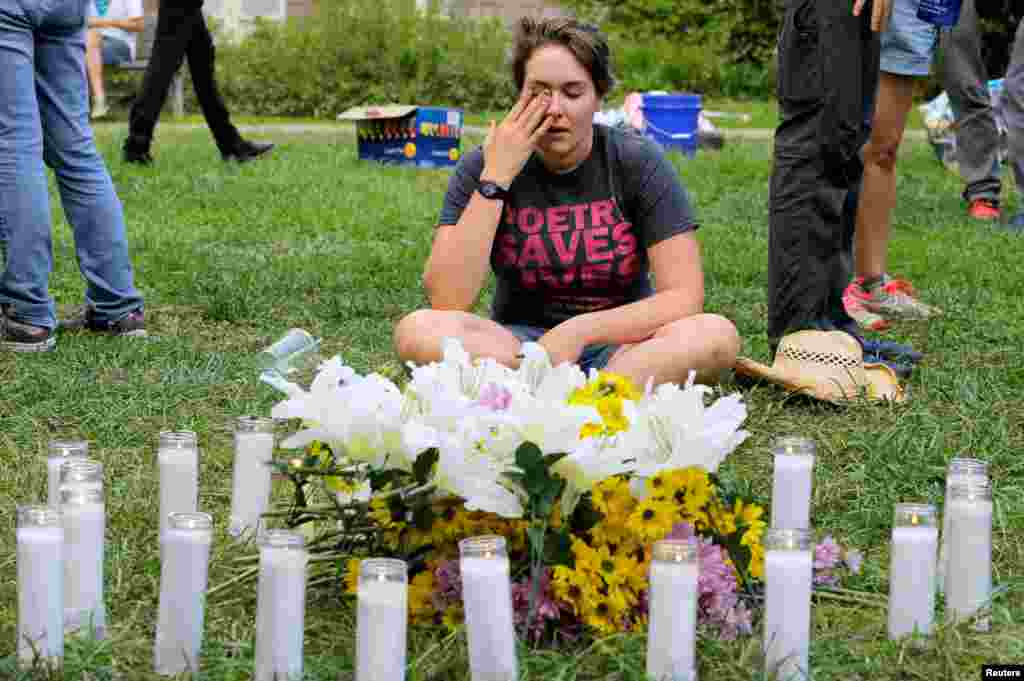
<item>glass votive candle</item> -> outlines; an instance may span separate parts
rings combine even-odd
[[[105,528],[106,520],[104,496],[101,489],[71,486],[61,489],[61,513],[65,539],[64,552],[64,611],[65,632],[72,632],[84,629],[91,630],[96,639],[104,639],[106,634],[106,615],[103,572],[105,548]]]
[[[797,436],[783,436],[774,441],[771,450],[773,457],[773,485],[771,505],[771,526],[777,529],[801,529],[809,527],[810,521],[809,517],[812,488],[813,469],[816,455],[816,445],[813,439]]]
[[[648,600],[649,618],[646,663],[647,676],[656,681],[694,681],[696,677],[696,661],[695,654],[699,567],[697,545],[688,541],[662,540],[653,545],[650,567]]]
[[[949,622],[961,621],[975,616],[987,605],[991,595],[991,540],[993,509],[991,487],[987,479],[975,478],[953,484],[950,489],[950,503],[946,510],[949,520],[948,562],[945,577],[946,615]],[[986,632],[989,628],[989,618],[980,616],[975,622],[974,629]]]
[[[159,519],[161,535],[167,529],[169,513],[190,513],[198,511],[198,461],[199,455],[197,435],[192,431],[164,431],[159,434],[157,458],[159,471]]]
[[[159,674],[171,676],[187,671],[199,674],[199,653],[202,640],[204,616],[204,596],[207,586],[209,554],[212,541],[213,520],[211,514],[197,513],[169,513],[168,528],[162,537],[160,594],[156,633],[154,643],[154,671]]]
[[[271,470],[268,464],[272,459],[275,442],[273,418],[243,416],[236,419],[234,436],[235,450],[233,466],[231,511],[228,532],[237,538],[247,534],[252,535],[258,533],[261,517],[268,507],[271,490]]]
[[[303,652],[306,574],[309,556],[305,546],[305,537],[299,532],[275,529],[264,532],[259,538],[259,577],[257,587],[256,652],[254,681],[276,681],[280,679],[302,678],[303,672]]]
[[[82,440],[54,440],[49,442],[47,454],[48,484],[47,504],[54,507],[58,507],[60,503],[60,474],[61,466],[66,460],[87,458],[89,451],[89,442]]]
[[[52,666],[59,666],[63,657],[64,629],[63,583],[64,579],[64,531],[60,511],[53,507],[38,505],[17,506],[17,525],[16,529],[18,601],[16,650],[19,660],[24,664],[31,664],[37,655]]]
[[[950,529],[950,490],[953,485],[974,480],[988,480],[988,463],[982,459],[963,457],[954,457],[949,462],[947,466],[942,522],[937,578],[937,587],[940,592],[945,590],[945,576],[947,571],[949,548],[948,544]]]
[[[462,593],[469,651],[471,676],[473,681],[517,681],[518,673],[511,591],[510,566],[504,536],[478,536],[459,541]]]
[[[778,681],[802,681],[809,678],[810,610],[813,572],[813,538],[809,529],[773,529],[766,530],[763,541],[765,553],[764,564],[765,588],[764,641],[765,663],[768,674],[775,674]]]
[[[891,543],[888,625],[889,637],[894,640],[915,632],[924,636],[930,634],[933,622],[938,538],[937,515],[935,506],[924,504],[902,503],[895,506]]]
[[[402,681],[405,677],[407,644],[408,596],[408,568],[404,560],[376,558],[360,561],[357,594],[356,681]]]

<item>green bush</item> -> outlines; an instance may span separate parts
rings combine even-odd
[[[374,103],[423,103],[464,107],[473,110],[503,109],[513,100],[514,92],[505,58],[510,36],[500,23],[450,19],[442,16],[436,4],[425,12],[416,10],[414,0],[334,0],[322,4],[319,16],[308,21],[261,22],[245,40],[235,45],[221,40],[217,58],[217,76],[223,94],[232,112],[260,115],[293,115],[331,118],[350,107]]]

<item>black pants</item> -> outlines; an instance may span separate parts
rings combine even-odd
[[[230,115],[217,89],[214,72],[215,47],[201,10],[202,3],[191,0],[162,0],[159,10],[155,40],[141,90],[130,111],[130,132],[124,147],[139,151],[149,151],[154,130],[174,76],[186,55],[197,99],[207,123],[222,154],[233,151],[241,139],[237,130],[230,122]]]
[[[856,325],[842,307],[842,292],[849,282],[856,203],[863,167],[859,152],[867,140],[879,69],[878,37],[870,30],[870,2],[859,18],[851,15],[852,2],[829,0],[787,0],[778,46],[778,91],[780,122],[776,130],[769,207],[768,336],[773,347],[784,334],[806,328],[841,328]]]

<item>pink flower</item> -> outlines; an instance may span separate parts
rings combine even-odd
[[[827,535],[822,541],[822,543],[816,545],[814,552],[814,569],[819,570],[830,570],[835,568],[839,565],[841,558],[841,547],[835,543],[831,536]]]
[[[559,602],[555,600],[551,588],[550,569],[545,569],[541,576],[541,581],[537,596],[536,611],[529,635],[534,641],[539,641],[545,632],[547,621],[553,621],[558,622],[562,616],[562,612]],[[514,619],[517,626],[525,628],[528,615],[529,599],[532,586],[531,581],[528,577],[512,585],[512,600]]]
[[[450,606],[461,602],[462,594],[460,563],[457,559],[443,561],[435,570],[435,588],[432,598],[435,608],[442,612]]]
[[[506,388],[495,383],[488,383],[481,391],[477,404],[493,411],[503,411],[508,409],[511,404],[512,398],[512,393]]]

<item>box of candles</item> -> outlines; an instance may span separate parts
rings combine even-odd
[[[356,128],[358,159],[431,168],[455,166],[460,157],[460,145],[463,126],[463,110],[441,107],[406,105],[355,107],[339,115],[337,120],[354,121]]]

